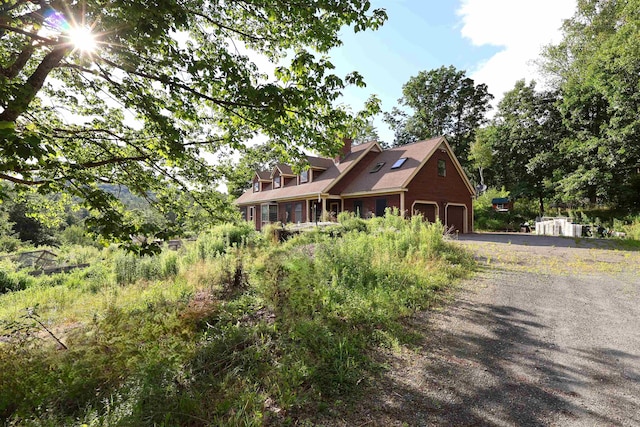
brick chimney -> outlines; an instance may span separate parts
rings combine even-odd
[[[334,163],[340,163],[351,151],[352,144],[353,140],[349,138],[343,138],[343,146],[342,146],[340,154],[334,158]]]

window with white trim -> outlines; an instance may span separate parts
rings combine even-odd
[[[440,159],[439,161],[438,159],[437,169],[438,167],[438,176],[445,177],[446,175],[446,162],[444,159]]]
[[[278,207],[277,204],[262,204],[261,207],[261,221],[263,225],[273,222],[277,222]]]

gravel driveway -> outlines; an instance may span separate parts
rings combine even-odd
[[[380,355],[390,369],[373,385],[364,402],[344,405],[322,421],[320,425],[368,426],[488,425],[493,426],[640,426],[640,252],[615,250],[605,241],[572,239],[510,234],[478,234],[459,237],[459,243],[474,251],[482,270],[463,285],[454,302],[439,312],[423,313],[412,320],[407,327],[424,338],[419,344]]]

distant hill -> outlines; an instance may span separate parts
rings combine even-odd
[[[139,196],[132,193],[129,188],[123,185],[113,184],[99,184],[100,189],[113,195],[121,201],[127,208],[132,209],[146,209],[150,207],[149,202],[143,198]]]

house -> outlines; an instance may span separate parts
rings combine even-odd
[[[493,208],[496,212],[509,212],[513,207],[513,201],[508,198],[493,198],[491,203]]]
[[[324,215],[334,216],[343,211],[351,211],[362,217],[381,216],[387,207],[396,207],[405,215],[410,216],[419,213],[427,220],[435,222],[437,217],[446,225],[462,233],[473,231],[473,212],[472,205],[474,190],[444,136],[384,150],[375,142],[352,146],[350,141],[346,139],[340,156],[335,159],[307,156],[309,168],[297,175],[289,165],[279,164],[269,171],[256,171],[251,188],[238,198],[235,203],[246,220],[254,223],[258,230],[268,222],[299,223],[318,221]]]

